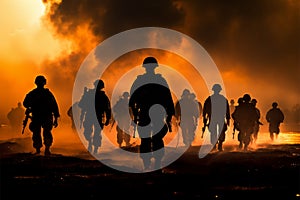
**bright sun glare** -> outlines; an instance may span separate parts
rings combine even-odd
[[[19,2],[25,5],[24,6],[24,7],[28,12],[30,19],[31,23],[38,23],[40,19],[40,17],[44,14],[45,10],[45,7],[42,1],[41,0],[39,1],[35,0],[25,1],[20,0]]]

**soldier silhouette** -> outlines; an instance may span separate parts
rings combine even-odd
[[[83,133],[85,138],[88,142],[88,151],[95,154],[98,152],[98,148],[102,145],[102,133],[104,126],[108,126],[111,118],[111,106],[110,101],[104,90],[104,83],[102,79],[98,79],[94,81],[94,88],[85,91],[78,104],[81,109],[81,116],[82,116],[84,132]],[[94,106],[93,104],[94,101]]]
[[[219,151],[223,151],[223,143],[225,140],[225,134],[227,130],[227,128],[230,124],[230,116],[229,105],[228,101],[224,96],[220,94],[221,89],[222,91],[221,85],[215,83],[211,89],[215,92],[205,100],[203,108],[203,120],[204,126],[208,125],[208,129],[210,133],[210,140],[212,145],[214,145],[214,149],[216,149],[218,143],[218,149]]]
[[[70,117],[71,121],[71,127],[73,131],[76,131],[75,121],[75,117],[77,117],[81,114],[78,113],[80,113],[80,109],[78,105],[79,103],[80,102],[75,102],[67,111],[67,115]]]
[[[11,109],[9,113],[7,115],[8,121],[9,119],[9,124],[13,133],[16,134],[16,133],[20,133],[22,129],[22,122],[25,116],[25,110],[22,106],[22,104],[23,103],[19,102],[17,103],[17,107]]]
[[[155,169],[161,168],[161,164],[164,153],[164,143],[163,138],[167,133],[172,131],[171,124],[172,117],[175,113],[174,109],[174,105],[169,87],[167,81],[163,78],[161,74],[155,74],[155,68],[159,66],[157,60],[153,57],[146,57],[143,62],[142,66],[146,69],[146,73],[138,76],[134,82],[130,90],[130,96],[129,105],[133,113],[133,120],[135,125],[138,125],[137,128],[141,141],[139,152],[143,162],[145,170],[151,170],[151,158],[154,157],[155,161]]]
[[[235,102],[233,98],[232,100],[231,98],[229,107],[230,111],[230,115],[232,115],[233,111],[234,113],[235,107]]]
[[[117,138],[117,142],[119,145],[120,148],[121,146],[124,141],[126,146],[130,146],[130,141],[131,135],[130,137],[131,118],[129,110],[129,93],[125,91],[113,107],[114,119],[117,125],[116,124]]]
[[[198,102],[195,101],[195,97],[192,97],[190,92],[188,89],[184,89],[181,96],[181,99],[178,100],[175,105],[175,116],[181,129],[183,139],[183,143],[187,146],[191,145],[195,138],[195,131],[197,127],[198,123],[199,115],[199,106]]]
[[[274,138],[274,134],[275,135],[275,139],[277,139],[280,132],[280,124],[283,123],[284,119],[284,115],[280,108],[278,108],[278,104],[277,102],[273,102],[272,105],[272,109],[268,110],[268,111],[266,114],[266,119],[269,124],[269,129],[270,137],[273,142]]]
[[[190,93],[190,97],[192,101],[193,99],[194,103],[195,101],[198,106],[199,113],[197,114],[199,115],[198,118],[200,118],[203,112],[203,107],[200,101],[197,100],[196,97],[195,93]]]
[[[35,83],[37,87],[31,91],[26,95],[22,105],[29,111],[26,113],[31,113],[31,122],[29,128],[33,133],[32,138],[33,142],[33,146],[36,150],[36,154],[39,154],[44,143],[45,146],[45,151],[44,153],[46,156],[51,154],[50,149],[53,143],[52,128],[56,128],[58,125],[58,118],[60,117],[59,108],[56,100],[52,92],[47,88],[43,88],[46,84],[46,79],[43,75],[38,75],[35,79]],[[41,131],[43,128],[43,145],[42,140]]]
[[[255,109],[257,114],[257,119],[258,117],[257,122],[256,120],[254,125],[253,132],[253,137],[251,137],[251,142],[255,144],[256,144],[257,138],[258,140],[258,135],[260,127],[260,125],[264,125],[260,122],[260,118],[261,116],[260,111],[257,107],[257,101],[256,99],[252,99],[251,102],[253,105]]]
[[[239,145],[241,149],[243,145],[243,141],[242,139],[240,130],[238,121],[235,117],[236,114],[234,113],[238,113],[240,108],[243,106],[244,101],[242,97],[241,97],[239,98],[238,99],[238,105],[236,105],[234,110],[232,114],[231,115],[231,116],[233,120],[233,140],[234,138],[235,132],[238,131],[238,140],[240,143]]]
[[[255,124],[259,119],[259,117],[255,108],[251,102],[251,96],[248,94],[244,94],[243,98],[243,102],[242,104],[238,106],[238,110],[237,108],[232,115],[233,118],[238,125],[239,133],[239,142],[240,140],[239,148],[242,149],[244,145],[244,150],[247,151],[249,146],[254,129]]]

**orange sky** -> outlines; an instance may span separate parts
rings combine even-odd
[[[265,112],[274,100],[278,101],[280,106],[286,108],[290,105],[299,104],[299,86],[294,85],[299,82],[299,62],[300,52],[295,43],[299,43],[299,18],[300,4],[293,0],[274,3],[273,7],[266,10],[250,13],[251,9],[267,7],[264,1],[252,1],[253,7],[249,7],[249,11],[243,12],[244,7],[238,4],[232,8],[220,4],[216,5],[202,2],[192,1],[185,3],[178,1],[175,6],[169,1],[154,1],[153,6],[160,2],[162,9],[157,11],[157,16],[141,16],[141,12],[129,14],[122,10],[117,0],[102,5],[98,1],[94,6],[83,2],[81,6],[58,1],[49,1],[48,8],[42,1],[30,0],[0,1],[0,27],[0,72],[1,80],[0,91],[1,95],[0,104],[0,123],[6,123],[6,115],[12,107],[16,106],[18,101],[22,102],[27,92],[35,87],[34,78],[40,73],[45,75],[48,82],[46,86],[54,93],[59,103],[63,120],[67,120],[66,111],[72,102],[72,91],[73,83],[76,73],[84,59],[92,49],[105,39],[121,31],[142,26],[160,26],[175,29],[189,35],[199,42],[205,48],[219,68],[226,87],[227,97],[237,99],[246,92],[258,100],[258,106]],[[197,93],[198,98],[202,103],[209,93],[200,77],[196,76],[191,66],[184,60],[173,55],[163,52],[152,51],[151,54],[156,54],[160,62],[179,71],[189,79]],[[105,75],[107,93],[111,95],[112,85],[126,70],[139,65],[143,58],[149,52],[145,51],[119,58]],[[195,10],[200,3],[203,3],[202,7],[208,8],[200,14]],[[284,5],[278,13],[280,3]],[[258,29],[267,25],[266,29]],[[257,16],[250,15],[257,12]],[[170,13],[174,17],[167,17]],[[249,0],[245,5],[251,4]],[[152,7],[147,7],[151,12]],[[132,0],[128,4],[136,2]]]

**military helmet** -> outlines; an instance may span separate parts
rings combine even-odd
[[[38,85],[45,85],[46,83],[46,78],[44,76],[40,75],[38,75],[35,79],[35,84]]]
[[[212,88],[212,90],[218,92],[222,90],[222,88],[220,84],[214,84]]]
[[[245,102],[250,102],[251,98],[252,97],[248,94],[244,94],[243,98]]]
[[[97,79],[96,81],[95,79],[94,86],[98,88],[96,89],[103,89],[104,88],[104,84],[103,80],[99,79]]]
[[[122,96],[125,98],[128,98],[129,97],[129,93],[127,92],[123,92]]]
[[[273,108],[275,108],[279,105],[278,104],[277,102],[273,102],[272,105]]]
[[[194,93],[190,93],[190,97],[193,99],[197,98],[196,97],[196,94]]]
[[[239,105],[243,103],[244,101],[244,99],[240,97],[239,99],[238,97],[238,103]]]
[[[255,104],[257,103],[257,100],[256,99],[252,99],[251,102]]]
[[[188,89],[184,89],[181,96],[186,96],[190,94],[190,91]]]
[[[144,68],[149,67],[158,67],[158,63],[156,59],[157,58],[151,57],[146,57],[143,62],[143,67],[146,67]]]

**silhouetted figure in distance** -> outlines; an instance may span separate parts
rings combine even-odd
[[[191,100],[195,101],[198,106],[198,112],[199,110],[198,115],[199,115],[198,117],[199,119],[202,115],[203,111],[203,107],[200,101],[197,100],[196,97],[195,93],[190,93],[190,96]]]
[[[25,116],[25,110],[22,106],[22,103],[20,102],[18,102],[17,107],[11,109],[11,110],[7,115],[8,121],[9,119],[9,124],[13,133],[15,134],[19,133],[17,134],[21,133],[22,127],[22,123]]]
[[[223,143],[225,140],[225,134],[229,125],[230,125],[230,116],[229,105],[228,101],[224,96],[220,94],[221,89],[222,91],[221,85],[217,84],[213,84],[212,90],[215,92],[205,100],[203,108],[203,124],[207,123],[208,125],[208,129],[210,133],[210,140],[212,145],[214,145],[214,149],[216,149],[218,143],[218,149],[219,151],[223,151]]]
[[[256,99],[252,99],[251,102],[253,105],[256,111],[257,115],[257,121],[255,121],[253,132],[253,136],[251,142],[253,142],[255,144],[257,140],[260,127],[260,125],[264,125],[260,122],[260,118],[261,116],[260,111],[257,107],[256,104],[257,106],[257,101]]]
[[[71,127],[73,131],[76,131],[75,121],[75,117],[79,117],[76,115],[81,115],[79,114],[80,112],[80,108],[78,107],[78,103],[80,102],[76,102],[68,109],[67,114],[70,117],[71,121]]]
[[[230,111],[230,115],[232,115],[233,111],[234,113],[235,107],[235,102],[233,98],[232,100],[231,98],[229,107]]]
[[[195,98],[192,99],[191,93],[188,89],[184,89],[182,93],[181,98],[176,102],[175,107],[175,116],[181,129],[183,140],[183,142],[185,146],[190,146],[194,140],[195,138],[195,131],[197,127],[198,123],[199,115],[199,106],[198,102],[195,101]]]
[[[55,129],[58,125],[58,118],[60,117],[59,108],[56,100],[52,92],[47,88],[43,88],[46,84],[46,77],[40,75],[35,78],[35,84],[38,86],[27,94],[23,102],[23,106],[30,111],[32,116],[31,119],[31,123],[29,124],[29,128],[33,133],[32,138],[33,142],[33,146],[36,150],[36,154],[39,154],[42,147],[43,146],[42,141],[41,131],[43,128],[43,139],[45,147],[45,151],[44,153],[46,156],[51,154],[50,148],[53,142],[53,138],[51,130],[54,126]]]
[[[171,126],[171,121],[174,114],[174,105],[169,87],[167,81],[163,78],[161,74],[155,74],[155,68],[159,66],[157,60],[153,57],[148,57],[144,59],[142,66],[146,69],[146,73],[138,76],[134,82],[130,90],[130,96],[129,105],[133,113],[134,123],[138,125],[138,131],[141,141],[139,152],[143,162],[145,170],[149,170],[151,166],[151,157],[154,157],[155,161],[155,168],[157,169],[161,168],[161,164],[164,153],[164,143],[163,138],[167,133],[172,131]]]
[[[243,106],[244,101],[242,97],[241,97],[239,98],[238,99],[238,105],[236,105],[234,110],[232,114],[231,115],[231,116],[233,120],[233,137],[234,139],[235,132],[238,131],[238,137],[237,137],[239,142],[241,143],[239,145],[241,149],[243,145],[243,142],[240,130],[238,119],[234,118],[236,117],[236,114],[234,114],[239,112],[239,111]]]
[[[111,118],[111,106],[110,101],[104,90],[104,81],[100,79],[94,80],[94,88],[85,91],[81,99],[80,100],[78,105],[81,109],[81,116],[83,116],[83,125],[84,131],[83,133],[85,138],[88,142],[88,151],[95,154],[98,152],[98,148],[102,145],[102,133],[104,126],[108,126]],[[94,100],[94,105],[92,104]]]
[[[248,94],[244,94],[243,99],[243,103],[236,109],[232,115],[233,119],[235,120],[238,125],[239,131],[239,140],[240,142],[239,147],[241,150],[244,146],[244,150],[247,151],[249,146],[254,129],[255,124],[259,119],[259,117],[254,106],[250,101],[251,101],[251,96]]]
[[[277,102],[273,102],[272,105],[272,109],[269,110],[266,114],[266,119],[269,124],[269,129],[270,137],[273,142],[274,138],[274,133],[275,135],[275,139],[277,139],[280,132],[280,124],[283,123],[284,119],[284,115],[280,108],[278,108],[278,104]]]
[[[117,142],[119,145],[120,148],[121,146],[124,141],[126,146],[130,146],[130,141],[131,135],[130,137],[131,118],[129,110],[129,93],[124,91],[122,95],[113,107],[114,119],[116,123],[117,138]]]

